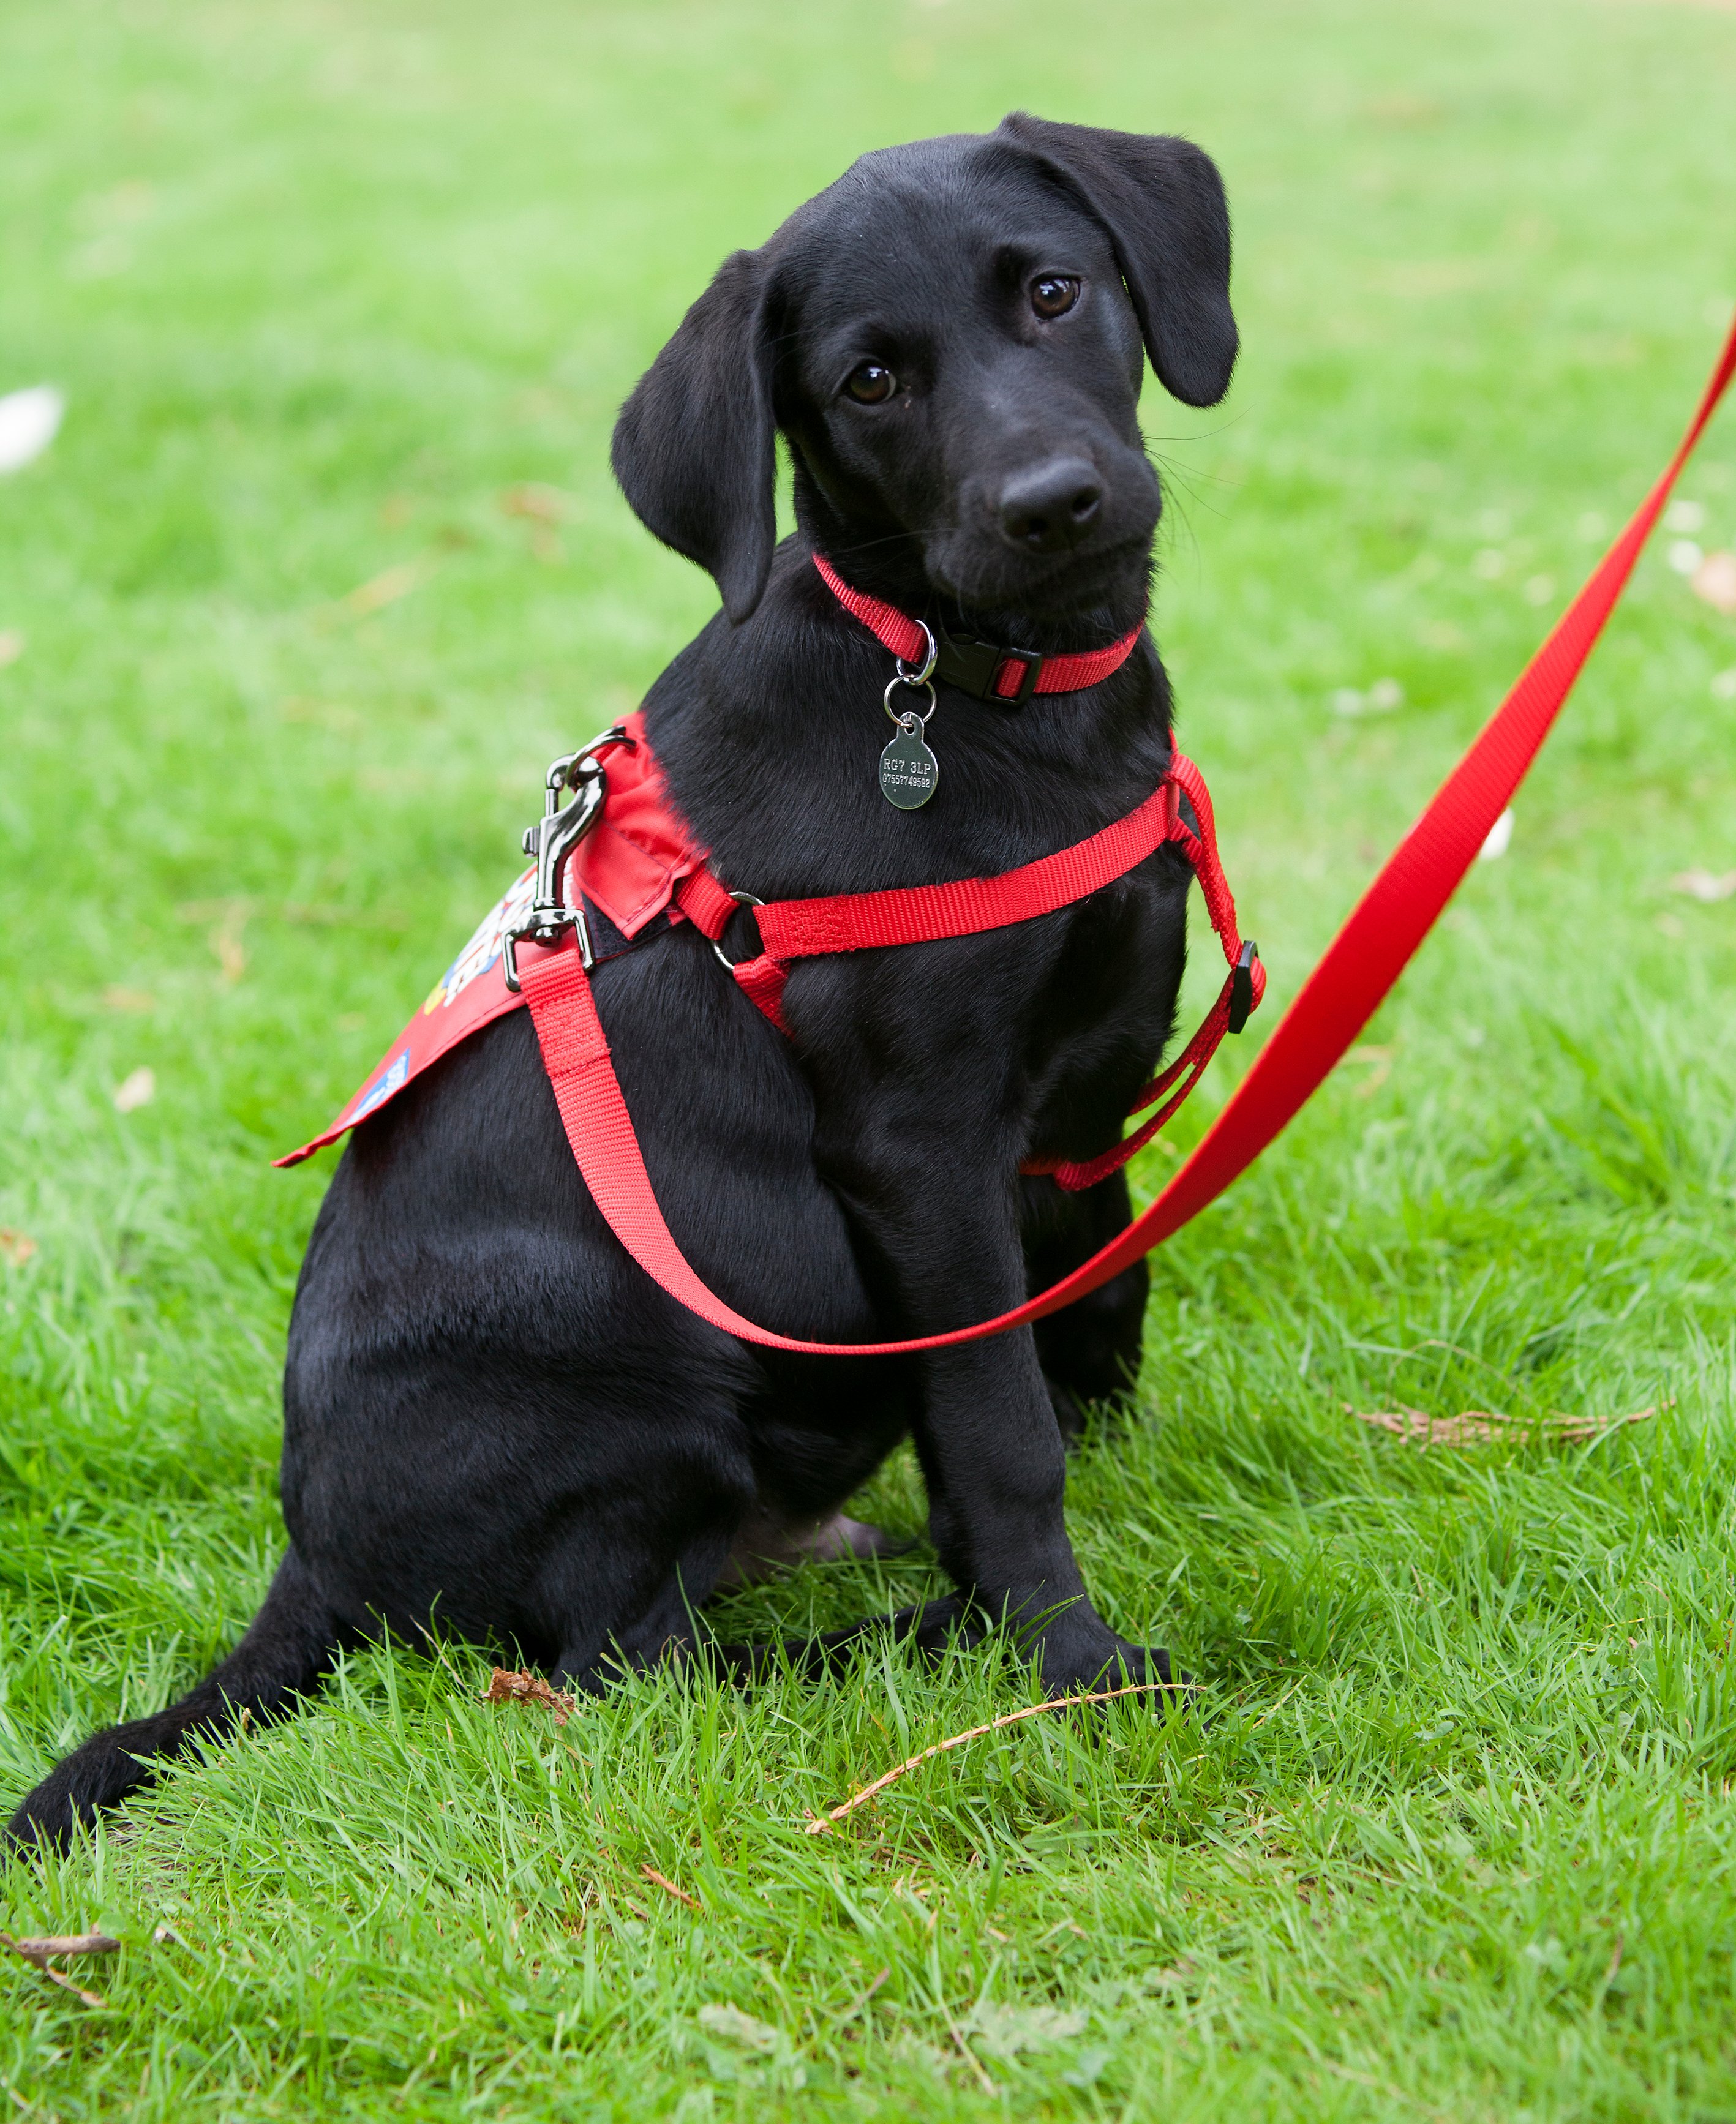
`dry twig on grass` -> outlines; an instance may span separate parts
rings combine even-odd
[[[564,1726],[576,1706],[572,1694],[555,1690],[545,1680],[529,1672],[495,1668],[480,1700],[486,1703],[500,1704],[511,1702],[532,1703],[553,1711],[557,1726]]]
[[[663,1890],[670,1896],[697,1911],[702,1907],[698,1898],[683,1889],[647,1863],[642,1863],[640,1871],[642,1877]]]
[[[953,1736],[914,1755],[825,1814],[811,1817],[805,1828],[809,1835],[828,1833],[832,1826],[921,1764],[986,1734],[1049,1712],[1075,1706],[1103,1703],[1136,1694],[1160,1690],[1181,1695],[1199,1686],[1193,1684],[1150,1681],[1124,1685],[1111,1690],[1066,1694],[1016,1710]]]
[[[1618,1427],[1649,1420],[1658,1412],[1657,1406],[1618,1416],[1578,1417],[1560,1411],[1533,1421],[1478,1409],[1439,1418],[1414,1408],[1370,1412],[1357,1411],[1346,1403],[1346,1409],[1358,1421],[1387,1431],[1426,1450],[1431,1445],[1456,1449],[1498,1440],[1523,1445],[1535,1441],[1572,1445],[1589,1442]]]
[[[18,1938],[0,1930],[0,1943],[10,1948],[48,1979],[77,1996],[86,2006],[104,2009],[108,2003],[103,1997],[79,1985],[72,1977],[50,1966],[50,1957],[64,1957],[87,1954],[107,1954],[119,1950],[121,1942],[96,1931],[82,1934]]]

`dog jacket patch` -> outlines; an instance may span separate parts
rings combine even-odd
[[[679,885],[703,863],[707,851],[695,843],[672,805],[644,733],[642,715],[637,711],[623,725],[634,745],[614,748],[607,755],[605,802],[600,819],[568,860],[568,891],[578,890],[629,943],[661,914],[673,922],[685,919],[670,902]],[[502,958],[503,938],[527,914],[535,892],[534,865],[525,870],[483,919],[406,1027],[327,1130],[274,1163],[281,1167],[296,1164],[379,1111],[415,1078],[492,1020],[525,1004],[525,996],[506,988]]]

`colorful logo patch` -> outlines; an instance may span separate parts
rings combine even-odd
[[[388,1067],[365,1093],[352,1118],[353,1121],[358,1121],[393,1095],[407,1080],[409,1072],[410,1053],[407,1046],[397,1055]]]
[[[523,922],[534,899],[536,873],[534,865],[526,870],[480,923],[460,953],[435,984],[421,1007],[424,1015],[451,1005],[469,984],[492,968],[500,958],[506,931]]]

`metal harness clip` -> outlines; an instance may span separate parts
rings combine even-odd
[[[523,834],[523,849],[537,862],[536,895],[524,922],[508,931],[502,940],[503,979],[509,992],[521,993],[515,947],[523,940],[552,947],[569,928],[575,932],[581,965],[588,973],[594,963],[593,947],[583,905],[566,903],[563,874],[567,861],[600,818],[606,795],[606,774],[598,754],[612,745],[633,743],[618,724],[576,752],[562,756],[551,764],[545,778],[544,815]],[[562,811],[560,797],[571,788],[575,800]]]

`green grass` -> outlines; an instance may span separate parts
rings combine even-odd
[[[1736,296],[1736,16],[1616,0],[1311,4],[821,7],[71,0],[0,15],[0,390],[51,378],[70,399],[54,449],[0,487],[0,627],[26,639],[0,679],[0,1224],[36,1246],[0,1268],[0,1783],[7,1802],[96,1723],[161,1703],[234,1639],[276,1553],[274,1401],[293,1276],[329,1163],[280,1175],[265,1163],[332,1112],[507,876],[547,759],[628,706],[712,607],[711,587],[637,530],[605,474],[610,413],[725,249],[755,240],[864,147],[995,121],[1007,108],[1198,137],[1222,160],[1235,209],[1245,364],[1226,410],[1146,406],[1174,500],[1159,628],[1278,1005],[1673,443]],[[911,1750],[1026,1699],[1025,1680],[992,1655],[928,1672],[888,1657],[833,1685],[758,1698],[642,1680],[571,1720],[478,1705],[479,1656],[359,1656],[310,1716],[186,1765],[65,1862],[0,1872],[0,1924],[15,1933],[101,1923],[125,1940],[89,2012],[16,1963],[0,1968],[0,2108],[37,2118],[886,2117],[1706,2119],[1736,2117],[1736,1734],[1731,1492],[1736,1473],[1736,907],[1672,893],[1673,873],[1736,866],[1735,623],[1693,598],[1658,543],[1520,802],[1511,853],[1477,870],[1367,1041],[1253,1176],[1159,1255],[1139,1412],[1078,1457],[1070,1515],[1089,1581],[1118,1627],[1169,1642],[1209,1689],[1187,1717],[1030,1721],[942,1758],[824,1840],[802,1823]],[[1344,1407],[1607,1413],[1669,1408],[1593,1446],[1417,1451],[1353,1421]],[[746,1628],[837,1620],[934,1582],[923,1549],[886,1572],[825,1566],[732,1605]],[[1727,415],[1685,483],[1709,546],[1736,546],[1736,426]],[[863,1506],[915,1534],[921,1497],[901,1458]],[[1353,718],[1332,698],[1386,676],[1403,707]],[[416,587],[367,615],[347,594],[406,566]],[[501,508],[522,482],[555,491],[558,524]],[[145,1066],[158,1096],[123,1116],[112,1089]],[[1230,1071],[1177,1129],[1195,1139]]]

